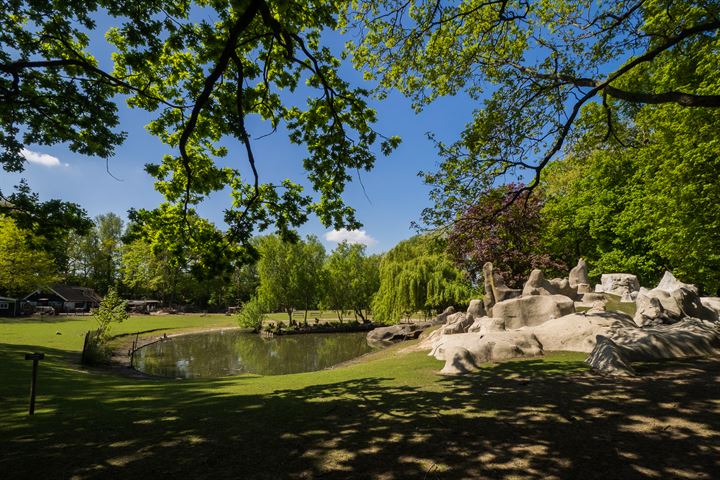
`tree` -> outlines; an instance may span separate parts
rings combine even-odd
[[[443,309],[452,305],[459,305],[468,303],[474,293],[467,276],[456,268],[445,251],[445,242],[440,239],[429,236],[421,235],[401,242],[382,257],[379,269],[380,284],[379,289],[372,302],[373,318],[384,323],[394,322],[407,315],[422,311],[428,316],[435,310]]]
[[[500,272],[511,287],[520,287],[532,269],[537,268],[544,270],[553,269],[557,270],[565,268],[564,264],[555,261],[545,251],[542,241],[543,221],[541,217],[541,209],[544,202],[540,193],[531,196],[526,192],[519,203],[513,203],[493,217],[492,212],[505,203],[521,186],[512,184],[492,189],[474,205],[466,210],[461,217],[455,221],[447,239],[448,251],[456,264],[468,273],[475,283],[479,283],[483,273],[483,265],[487,262],[492,262],[494,267]]]
[[[81,236],[72,232],[68,234],[65,247],[66,263],[65,276],[68,281],[80,283],[93,288],[103,294],[118,282],[119,278],[120,259],[122,251],[122,235],[123,223],[119,216],[113,213],[108,213],[96,217],[88,233]]]
[[[338,319],[342,320],[342,311],[351,310],[365,323],[367,312],[370,308],[372,298],[379,288],[379,261],[377,256],[365,256],[365,245],[341,242],[327,259],[324,267],[326,283],[324,305],[338,313]]]
[[[134,295],[151,295],[158,294],[164,299],[169,293],[172,282],[170,278],[171,270],[163,258],[159,258],[153,253],[150,245],[142,240],[136,240],[123,246],[119,271],[122,284],[130,289]]]
[[[147,221],[156,229],[179,230],[167,213],[181,214],[179,244],[195,234],[188,219],[193,207],[213,192],[229,188],[234,201],[225,218],[230,227],[226,235],[215,231],[213,240],[247,245],[256,227],[262,231],[274,225],[285,239],[314,212],[325,226],[357,228],[354,210],[343,203],[342,194],[352,172],[372,169],[375,157],[372,147],[378,143],[385,155],[397,145],[400,139],[380,137],[372,128],[376,113],[366,105],[367,91],[352,87],[339,76],[340,61],[320,42],[323,30],[335,28],[342,3],[307,1],[280,2],[257,0],[205,2],[197,1],[163,0],[131,3],[121,0],[99,0],[95,2],[40,2],[20,0],[6,4],[0,17],[0,149],[0,161],[6,170],[23,171],[23,148],[28,144],[48,145],[65,141],[73,151],[108,159],[125,134],[117,131],[118,117],[114,98],[123,94],[129,106],[154,112],[156,116],[147,129],[177,152],[146,168],[167,201],[158,211],[138,212],[137,221]],[[283,126],[292,142],[306,145],[309,154],[303,161],[308,180],[319,196],[306,195],[298,182],[288,179],[279,184],[262,182],[250,139],[258,132],[249,131],[245,119],[257,114],[273,133]],[[116,25],[104,34],[115,49],[112,71],[103,70],[89,50],[98,16],[110,16]],[[236,141],[248,174],[241,173],[240,162],[233,168],[220,166],[218,160],[228,155],[228,149],[219,143],[224,140]],[[285,95],[300,88],[309,93],[305,107]]]
[[[26,230],[20,229],[11,218],[0,215],[0,292],[9,296],[24,296],[41,287],[54,283],[57,279],[57,270],[52,258],[48,253],[37,247],[43,241]]]
[[[380,82],[381,92],[394,87],[412,98],[418,111],[441,96],[464,92],[479,105],[458,141],[449,145],[438,141],[439,153],[444,159],[437,173],[424,173],[425,180],[434,186],[431,195],[435,205],[423,212],[423,221],[430,226],[445,225],[453,221],[482,195],[511,175],[527,181],[507,202],[513,201],[539,185],[543,169],[560,154],[578,127],[578,118],[583,106],[601,102],[604,115],[593,118],[612,136],[617,122],[626,110],[642,105],[673,105],[680,109],[720,108],[720,90],[715,69],[720,41],[720,3],[664,0],[636,0],[615,2],[471,0],[444,2],[433,0],[353,1],[354,9],[344,16],[343,27],[362,33],[353,48],[354,63]],[[647,76],[649,69],[664,70],[664,75]]]
[[[612,138],[606,139],[602,131],[590,128],[564,159],[550,166],[543,186],[547,199],[542,214],[547,219],[544,242],[552,253],[564,258],[582,256],[588,260],[593,276],[610,271],[629,271],[637,274],[644,285],[654,285],[665,270],[671,270],[686,282],[696,283],[712,293],[720,290],[720,241],[715,233],[720,226],[720,200],[716,194],[720,186],[718,175],[720,153],[717,132],[720,127],[720,111],[711,109],[684,109],[671,104],[638,108]],[[588,108],[583,116],[603,115],[600,108]]]
[[[307,310],[316,304],[321,292],[320,287],[322,283],[322,268],[325,253],[324,249],[315,237],[308,237],[307,243],[300,240],[293,242],[285,242],[277,235],[269,235],[259,239],[258,246],[260,257],[257,265],[260,283],[258,290],[259,302],[271,311],[283,311],[287,313],[289,322],[293,322],[292,313],[299,308],[305,308],[305,319],[307,319]]]

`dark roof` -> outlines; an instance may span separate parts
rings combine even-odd
[[[102,299],[93,289],[85,287],[79,287],[57,284],[49,288],[65,300],[64,301],[78,303],[89,302],[100,303]]]
[[[4,297],[0,296],[0,301],[9,302],[16,302],[17,300],[18,299],[8,297]]]

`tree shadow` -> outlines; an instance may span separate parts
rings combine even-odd
[[[669,477],[712,478],[720,469],[720,361],[714,359],[639,366],[644,377],[619,380],[578,373],[578,364],[536,360],[501,363],[463,377],[433,376],[431,381],[412,382],[404,376],[364,376],[359,369],[356,378],[302,386],[303,376],[285,377],[292,387],[258,393],[256,378],[238,377],[205,381],[129,380],[101,374],[81,374],[57,360],[67,352],[51,351],[38,379],[42,404],[37,417],[20,419],[21,406],[10,406],[0,417],[2,455],[0,471],[9,472],[8,478],[133,478],[180,477],[187,478],[444,478],[624,478]],[[26,380],[17,375],[0,378],[0,392],[26,392],[30,366],[17,359],[29,346],[0,346],[4,367],[29,371]]]

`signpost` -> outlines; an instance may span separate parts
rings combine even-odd
[[[33,360],[32,377],[31,383],[30,396],[29,415],[33,415],[35,408],[36,387],[37,373],[39,360],[44,359],[44,353],[33,353],[31,354],[25,354],[25,360]]]

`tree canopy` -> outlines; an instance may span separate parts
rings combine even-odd
[[[720,188],[720,144],[717,133],[720,129],[720,111],[712,109],[686,109],[673,105],[643,107],[635,112],[630,123],[617,133],[618,139],[603,141],[604,133],[591,129],[564,159],[551,165],[543,186],[547,199],[542,214],[546,220],[544,242],[550,252],[566,261],[581,256],[587,259],[594,275],[610,271],[626,271],[636,273],[645,285],[654,285],[667,269],[686,281],[698,284],[713,294],[720,289],[720,240],[716,233],[720,227],[720,199],[716,193]],[[585,115],[603,115],[599,109],[589,109]]]
[[[434,311],[453,305],[459,306],[468,303],[473,293],[468,277],[454,266],[452,261],[445,251],[445,241],[430,236],[420,235],[401,242],[383,256],[380,265],[380,282],[379,289],[373,300],[372,307],[374,319],[387,323],[395,322],[404,316],[422,312],[429,316]]]
[[[399,139],[381,137],[372,127],[376,114],[367,104],[368,91],[353,87],[338,75],[339,60],[321,42],[322,31],[335,28],[342,2],[202,1],[156,0],[129,3],[123,0],[48,2],[17,0],[6,3],[0,16],[0,162],[6,171],[23,171],[23,150],[27,144],[49,145],[65,141],[72,151],[108,159],[126,135],[118,129],[117,99],[122,94],[130,107],[148,110],[156,116],[147,129],[177,152],[147,166],[147,171],[157,179],[156,186],[168,203],[153,212],[140,212],[137,218],[161,229],[181,219],[183,238],[195,234],[187,219],[193,207],[213,192],[229,188],[234,202],[224,215],[230,229],[218,239],[247,244],[254,230],[274,227],[286,237],[313,212],[325,226],[357,228],[354,210],[343,202],[342,193],[353,172],[373,168],[375,144],[386,154],[399,143]],[[302,162],[317,197],[305,192],[297,179],[287,179],[278,185],[261,180],[262,160],[255,157],[251,138],[265,132],[251,132],[245,124],[248,116],[259,116],[273,133],[282,125],[293,143],[307,146],[307,156]],[[100,16],[109,16],[115,25],[104,34],[115,49],[112,69],[104,69],[92,53],[90,41]],[[239,148],[231,154],[238,159],[231,167],[221,166],[220,160],[230,153],[220,142],[234,140]],[[304,105],[282,93],[296,91],[306,97]]]
[[[716,66],[719,50],[720,6],[716,1],[634,0],[616,2],[471,0],[448,2],[432,0],[392,0],[388,1],[356,1],[344,19],[345,29],[356,29],[362,35],[353,45],[354,63],[379,82],[382,90],[397,89],[411,97],[418,110],[442,96],[464,92],[477,102],[477,108],[457,142],[437,144],[443,161],[438,172],[425,174],[435,206],[424,211],[423,220],[428,225],[445,225],[510,173],[526,181],[510,200],[539,185],[543,169],[560,154],[578,128],[578,116],[585,105],[601,103],[604,115],[593,118],[612,136],[619,118],[632,106],[669,104],[684,108],[720,108],[720,87]],[[648,69],[655,69],[660,75],[647,75]]]
[[[447,238],[448,251],[454,261],[460,268],[469,273],[474,282],[480,283],[483,272],[483,265],[487,262],[492,262],[494,267],[511,287],[521,287],[532,269],[553,270],[561,269],[566,266],[550,257],[542,241],[544,224],[541,212],[544,201],[540,193],[531,196],[526,191],[520,202],[513,203],[496,215],[492,215],[498,205],[504,204],[521,186],[510,184],[492,189],[469,208],[455,221]]]
[[[326,285],[323,306],[337,311],[342,319],[341,312],[346,309],[352,309],[356,315],[365,321],[367,312],[371,306],[372,299],[379,287],[379,264],[380,260],[378,256],[365,256],[365,245],[342,242],[336,248],[328,257],[325,263],[324,269]]]
[[[58,279],[56,266],[51,256],[38,246],[42,240],[27,231],[19,228],[15,223],[13,219],[0,215],[0,295],[17,296],[24,296],[36,289],[52,283]]]
[[[268,311],[285,311],[291,323],[293,311],[297,309],[309,309],[316,305],[321,296],[323,283],[323,264],[325,257],[324,248],[315,237],[308,237],[307,241],[284,242],[278,235],[269,235],[258,239],[258,248],[260,255],[257,266],[259,278],[258,299],[261,305]]]

